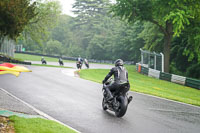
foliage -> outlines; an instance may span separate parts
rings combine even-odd
[[[145,45],[143,39],[138,37],[138,35],[143,29],[142,23],[136,22],[134,26],[130,25],[119,20],[119,18],[113,18],[108,12],[108,6],[111,4],[106,0],[97,1],[85,0],[77,1],[74,6],[74,11],[78,15],[74,18],[66,15],[58,15],[58,21],[56,26],[52,28],[46,24],[49,34],[48,38],[42,36],[47,32],[37,32],[37,27],[35,28],[31,25],[26,28],[23,33],[18,39],[18,44],[23,44],[27,51],[32,51],[41,53],[45,53],[57,54],[55,55],[61,54],[67,56],[76,56],[80,55],[84,57],[95,59],[114,60],[118,58],[121,58],[125,60],[133,60],[136,62],[138,62],[140,58],[140,53],[139,49]],[[61,51],[53,50],[49,51],[46,43],[50,41],[59,41],[61,44],[58,49],[61,47]],[[51,49],[53,45],[51,42]],[[56,49],[56,46],[53,48]]]
[[[186,72],[186,76],[191,77],[198,79],[200,79],[200,64],[192,64],[192,65],[188,67]]]
[[[142,32],[141,33],[140,32],[138,36],[145,41],[145,44],[144,49],[151,51],[160,52],[162,52],[164,42],[163,38],[163,34],[162,34],[157,26],[149,22],[145,22],[147,23],[144,23],[144,28]]]
[[[200,22],[200,19],[197,20],[192,22],[191,25],[186,28],[184,34],[187,42],[185,46],[185,48],[183,54],[183,55],[188,56],[188,61],[190,61],[190,62],[194,60],[198,60],[197,61],[200,65],[200,51],[199,53],[200,49],[200,30],[199,26]]]
[[[8,36],[13,39],[15,39],[23,30],[26,25],[29,24],[30,20],[36,16],[35,10],[36,8],[36,2],[31,3],[30,0],[1,0],[0,3],[0,36]]]
[[[199,50],[200,42],[197,36],[198,36],[199,30],[199,29],[196,24],[199,22],[194,23],[194,20],[193,23],[185,28],[183,32],[180,36],[181,37],[176,37],[172,43],[171,54],[171,65],[173,68],[171,72],[177,74],[178,71],[178,74],[190,77],[196,78],[200,78],[198,75],[199,71],[197,67],[199,66],[198,64],[200,63],[199,59],[199,54],[200,48]]]
[[[62,45],[59,41],[55,40],[56,41],[51,40],[47,42],[45,49],[45,53],[49,54],[53,54],[56,53],[60,55],[62,55]]]
[[[37,8],[35,9],[35,13],[38,15],[31,19],[30,23],[26,26],[21,35],[18,39],[18,43],[23,43],[26,49],[31,49],[32,47],[38,48],[38,49],[45,51],[43,50],[44,45],[51,33],[49,30],[50,29],[55,27],[59,16],[61,12],[61,8],[58,2],[57,1],[53,1],[45,0],[46,1],[37,0]],[[31,46],[31,45],[35,45],[36,46]]]
[[[138,23],[133,27],[127,24],[120,21],[119,18],[112,18],[110,14],[108,14],[108,8],[110,4],[107,0],[96,1],[86,0],[77,0],[74,6],[74,11],[77,15],[74,20],[75,22],[73,29],[78,32],[75,33],[79,40],[77,45],[80,45],[83,51],[87,51],[82,55],[91,58],[109,60],[114,60],[118,58],[121,58],[125,60],[133,60],[136,62],[139,60],[140,54],[139,48],[143,47],[144,44],[142,40],[137,37],[137,34],[141,32],[142,28],[142,24]],[[132,54],[127,54],[128,51]]]
[[[172,39],[172,35],[175,36],[179,36],[186,26],[190,24],[191,20],[196,19],[198,19],[198,15],[200,11],[200,1],[198,0],[194,1],[194,0],[164,0],[166,1],[160,0],[142,0],[144,1],[138,0],[116,0],[116,2],[112,7],[112,13],[113,11],[115,16],[120,16],[123,20],[127,20],[130,24],[138,20],[143,21],[147,21],[157,25],[164,36],[164,45],[163,50],[165,57],[165,71],[167,72],[169,71],[170,47]]]
[[[121,23],[120,21],[117,25],[117,26],[114,31],[116,31],[112,34],[114,34],[113,41],[114,39],[114,43],[112,45],[112,51],[115,58],[115,59],[120,57],[121,58],[124,60],[132,60],[137,63],[138,62],[140,61],[140,47],[141,49],[144,45],[144,43],[143,39],[139,38],[139,33],[141,33],[143,29],[143,23],[141,23],[138,21],[133,24],[135,25],[130,25],[126,23]]]

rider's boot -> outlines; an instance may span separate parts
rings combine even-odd
[[[128,99],[128,104],[131,102],[133,97],[131,95]]]

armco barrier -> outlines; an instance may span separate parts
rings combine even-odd
[[[170,81],[171,83],[171,77],[172,75],[168,73],[160,72],[160,79]]]
[[[149,68],[149,71],[148,75],[149,77],[153,77],[159,79],[160,75],[160,71],[153,69]]]
[[[136,71],[139,72],[138,70],[139,66],[138,62],[136,65]]]
[[[185,85],[185,83],[186,77],[176,75],[172,74],[171,82],[172,82],[180,84]]]
[[[190,78],[186,78],[186,80],[185,85],[190,87],[195,88],[200,90],[200,80],[198,80]]]
[[[200,80],[189,78],[177,75],[167,73],[161,72],[160,72],[159,79],[165,80],[176,83],[190,87],[195,88],[199,90],[200,90]],[[149,75],[147,76],[158,78],[158,74],[159,72],[156,72],[158,71],[153,69],[147,68],[138,63],[136,63],[136,68],[139,73],[138,69],[139,71],[139,66],[141,66],[141,73],[144,74]]]
[[[149,69],[145,67],[141,66],[141,73],[147,75],[148,75]]]

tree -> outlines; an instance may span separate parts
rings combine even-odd
[[[62,55],[62,51],[61,53],[62,49],[62,45],[59,41],[55,40],[53,40],[55,41],[51,40],[49,41],[48,41],[45,48],[45,52],[48,54],[51,54]]]
[[[171,68],[173,69],[169,70],[173,73],[180,75],[196,78],[200,78],[199,70],[200,66],[200,41],[199,36],[200,34],[199,21],[195,21],[193,20],[190,25],[186,26],[180,37],[175,37],[172,43],[171,54]]]
[[[101,15],[104,15],[108,12],[104,9],[106,9],[107,6],[108,8],[109,0],[76,0],[76,1],[73,6],[74,11],[73,9],[74,14],[76,14],[77,15],[76,20],[79,21],[79,25],[85,24],[90,22],[90,18],[98,18],[100,14]]]
[[[138,20],[143,21],[147,21],[152,23],[158,26],[160,30],[164,35],[164,42],[163,49],[165,57],[164,60],[165,60],[164,65],[164,70],[165,72],[169,72],[170,49],[172,38],[176,36],[179,36],[186,25],[189,25],[192,19],[197,19],[197,17],[200,12],[200,1],[198,0],[164,0],[166,1],[160,0],[116,0],[116,2],[112,7],[111,11],[114,12],[115,16],[119,16],[123,19],[129,21],[127,22],[132,23]]]
[[[30,0],[1,0],[0,3],[0,39],[1,39],[6,36],[10,37],[12,39],[16,39],[16,38],[23,30],[26,25],[29,24],[30,20],[38,14],[35,13],[36,3],[36,2],[31,3]],[[1,48],[1,44],[0,42],[0,46]]]
[[[101,22],[104,17],[102,16],[106,15],[106,14],[108,10],[107,6],[109,3],[109,1],[107,0],[97,0],[99,1],[93,0],[76,0],[76,1],[73,6],[73,11],[77,16],[74,18],[76,23],[74,25],[73,30],[76,31],[75,33],[78,39],[77,41],[77,45],[79,45],[83,50],[84,51],[89,50],[88,48],[91,41],[92,39],[93,41],[94,44],[94,40],[100,40],[96,38],[99,38],[99,34],[101,34],[101,30],[99,30],[98,26],[99,26]],[[95,37],[95,39],[92,38]],[[97,33],[98,35],[96,35]]]
[[[19,39],[18,41],[22,40],[21,39],[25,41],[25,43],[29,44],[30,40],[32,40],[34,45],[38,45],[39,48],[40,46],[40,50],[42,50],[44,49],[43,45],[47,40],[51,33],[50,34],[49,30],[55,27],[57,23],[58,19],[58,17],[61,13],[61,8],[59,2],[54,0],[44,0],[46,1],[37,0],[37,9],[36,7],[35,12],[37,15],[33,18],[31,19],[28,25],[26,25],[22,33],[21,32],[21,37],[17,38]]]
[[[163,35],[160,31],[158,27],[158,26],[155,25],[149,22],[145,22],[143,26],[144,28],[141,33],[138,34],[139,38],[143,39],[145,42],[145,46],[143,48],[147,50],[159,52],[162,52],[163,48]],[[134,23],[133,27],[135,25]]]
[[[113,57],[114,55],[115,59],[120,58],[124,60],[130,60],[135,62],[135,63],[139,62],[141,58],[140,57],[141,53],[140,52],[140,48],[144,46],[144,41],[143,39],[139,37],[139,35],[142,31],[144,29],[143,24],[138,21],[135,22],[133,26],[130,25],[126,23],[121,23],[123,22],[118,21],[118,24],[116,22],[116,25],[113,35],[114,33],[113,46],[112,44]],[[117,21],[116,20],[114,21],[117,22]],[[130,54],[127,54],[128,53]]]

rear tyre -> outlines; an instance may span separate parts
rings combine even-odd
[[[126,100],[125,97],[121,96],[120,96],[118,100],[119,102],[119,107],[117,111],[115,111],[115,115],[118,117],[123,117],[125,114],[127,110],[127,105],[125,101]]]
[[[107,111],[106,110],[108,109],[105,102],[105,101],[104,97],[102,101],[102,106],[103,110]]]

